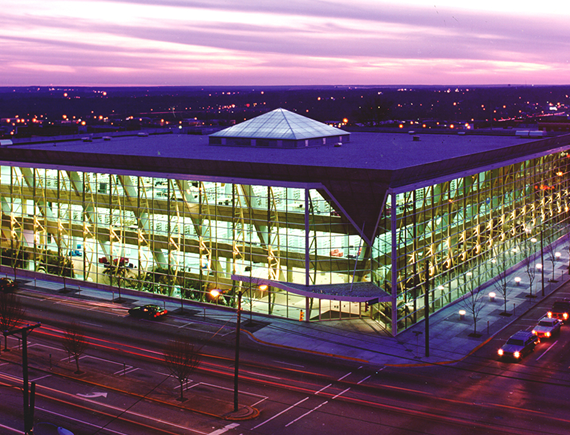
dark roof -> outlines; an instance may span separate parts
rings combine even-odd
[[[350,142],[339,147],[331,146],[301,148],[297,149],[220,147],[208,145],[208,137],[184,134],[151,135],[147,137],[121,137],[106,141],[94,138],[92,142],[77,141],[12,146],[0,149],[0,160],[7,162],[24,162],[52,167],[76,167],[88,171],[106,169],[135,174],[150,173],[165,177],[183,175],[188,177],[199,176],[216,180],[267,180],[276,182],[315,183],[323,186],[320,190],[324,196],[334,201],[342,214],[363,236],[369,244],[373,240],[382,207],[388,188],[399,189],[418,184],[433,184],[433,180],[453,178],[549,153],[570,148],[570,134],[547,139],[518,138],[514,136],[452,135],[427,134],[419,135],[419,140],[414,140],[414,136],[403,133],[352,133]]]

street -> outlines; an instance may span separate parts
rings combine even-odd
[[[28,321],[43,324],[28,336],[30,382],[36,382],[35,422],[50,422],[69,429],[75,434],[213,434],[232,433],[281,434],[292,433],[349,434],[356,430],[366,433],[401,434],[423,433],[434,434],[566,433],[568,393],[570,382],[568,350],[570,345],[570,325],[563,326],[561,336],[551,341],[543,340],[532,354],[519,363],[500,362],[496,350],[518,329],[530,330],[551,306],[552,300],[570,295],[566,286],[503,331],[472,355],[457,364],[408,367],[398,366],[375,367],[355,361],[341,360],[264,346],[242,337],[239,385],[239,403],[259,410],[259,415],[252,420],[231,421],[224,418],[233,408],[235,313],[221,313],[218,319],[204,319],[189,307],[186,313],[172,313],[164,320],[150,321],[130,318],[125,307],[116,303],[55,296],[23,288],[19,293],[26,306]],[[10,352],[2,352],[0,363],[0,421],[6,433],[22,433],[22,394],[21,344],[16,337],[8,337]],[[184,387],[185,402],[176,401],[180,394],[178,382],[170,376],[162,361],[162,346],[181,333],[194,337],[202,355],[201,365]],[[68,323],[75,319],[85,328],[90,347],[80,361],[81,375],[74,374],[75,365],[61,346],[62,333]]]

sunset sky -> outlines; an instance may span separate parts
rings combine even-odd
[[[570,84],[570,2],[472,1],[462,7],[457,0],[432,1],[410,0],[387,2],[379,0],[121,0],[19,0],[3,2],[0,18],[0,86],[57,85],[111,86],[116,85],[413,85],[510,84]]]

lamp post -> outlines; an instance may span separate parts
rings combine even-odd
[[[241,332],[241,306],[242,296],[244,292],[243,290],[237,292],[238,299],[236,328],[235,347],[234,374],[234,412],[238,412],[238,389],[239,367],[240,334]],[[221,295],[221,291],[218,289],[212,289],[209,293],[213,298],[217,298]]]
[[[243,291],[238,291],[238,304],[237,311],[236,334],[235,355],[234,378],[234,412],[238,412],[238,389],[239,367],[239,356],[240,342],[240,338],[241,324],[240,326],[241,318],[241,303]]]

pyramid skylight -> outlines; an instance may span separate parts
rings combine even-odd
[[[247,146],[286,147],[292,148],[343,142],[348,142],[349,133],[328,125],[280,108],[264,114],[234,126],[225,129],[210,135],[210,144]]]

